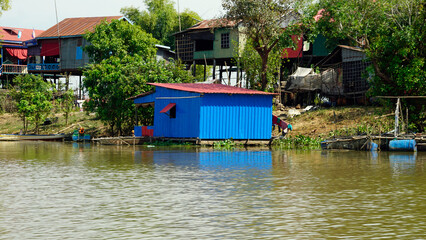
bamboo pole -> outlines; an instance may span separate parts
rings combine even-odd
[[[400,102],[400,98],[397,99],[395,114],[395,122],[394,137],[397,137],[399,132],[399,110]]]

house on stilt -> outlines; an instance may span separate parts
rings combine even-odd
[[[11,82],[15,76],[28,73],[27,63],[28,49],[27,45],[25,43],[26,41],[30,41],[43,32],[42,30],[28,29],[12,27],[0,27],[0,84],[2,88],[6,88]]]
[[[242,77],[241,69],[237,66],[234,58],[236,53],[242,51],[247,38],[241,31],[242,26],[237,22],[224,19],[211,19],[202,21],[189,28],[174,34],[175,38],[176,52],[176,57],[184,63],[192,68],[193,74],[195,77],[196,65],[204,66],[204,79],[199,79],[206,82],[208,75],[207,70],[207,66],[213,66],[212,77],[230,85],[230,80],[233,74],[239,83]],[[216,71],[218,69],[218,77]]]

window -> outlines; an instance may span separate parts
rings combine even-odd
[[[176,118],[176,106],[175,106],[171,108],[169,112],[169,117],[172,118]]]
[[[230,40],[229,33],[222,33],[221,36],[221,48],[229,48],[230,46]]]
[[[176,103],[170,103],[160,111],[160,113],[164,113],[170,117],[171,118],[176,118]]]
[[[78,46],[76,48],[76,60],[80,60],[83,59],[83,51],[82,47]]]

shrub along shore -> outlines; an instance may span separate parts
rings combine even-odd
[[[394,127],[394,117],[391,110],[387,110],[377,107],[369,107],[349,106],[351,107],[322,108],[306,112],[291,118],[287,115],[287,111],[275,111],[273,114],[292,124],[293,130],[287,134],[285,139],[276,139],[273,144],[286,148],[291,148],[299,146],[306,146],[310,148],[315,148],[319,146],[320,140],[329,138],[367,134],[373,135],[391,131]],[[83,127],[87,133],[94,137],[110,137],[109,128],[97,118],[95,114],[78,111],[73,111],[69,115],[67,124],[63,113],[52,113],[49,118],[53,123],[48,125],[40,125],[39,134],[55,134],[59,133],[70,134],[75,130]],[[0,113],[0,134],[8,134],[19,133],[23,127],[22,121],[17,114],[4,113]],[[28,125],[28,133],[34,133],[36,126]],[[277,128],[272,132],[272,136],[279,137],[280,135]],[[223,145],[229,145],[224,141]]]

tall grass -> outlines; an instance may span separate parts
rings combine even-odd
[[[308,136],[300,135],[296,135],[295,137],[291,136],[284,138],[280,139],[276,139],[272,142],[272,146],[277,147],[281,149],[299,149],[306,150],[317,149],[321,149],[321,144],[322,138],[312,138]]]

